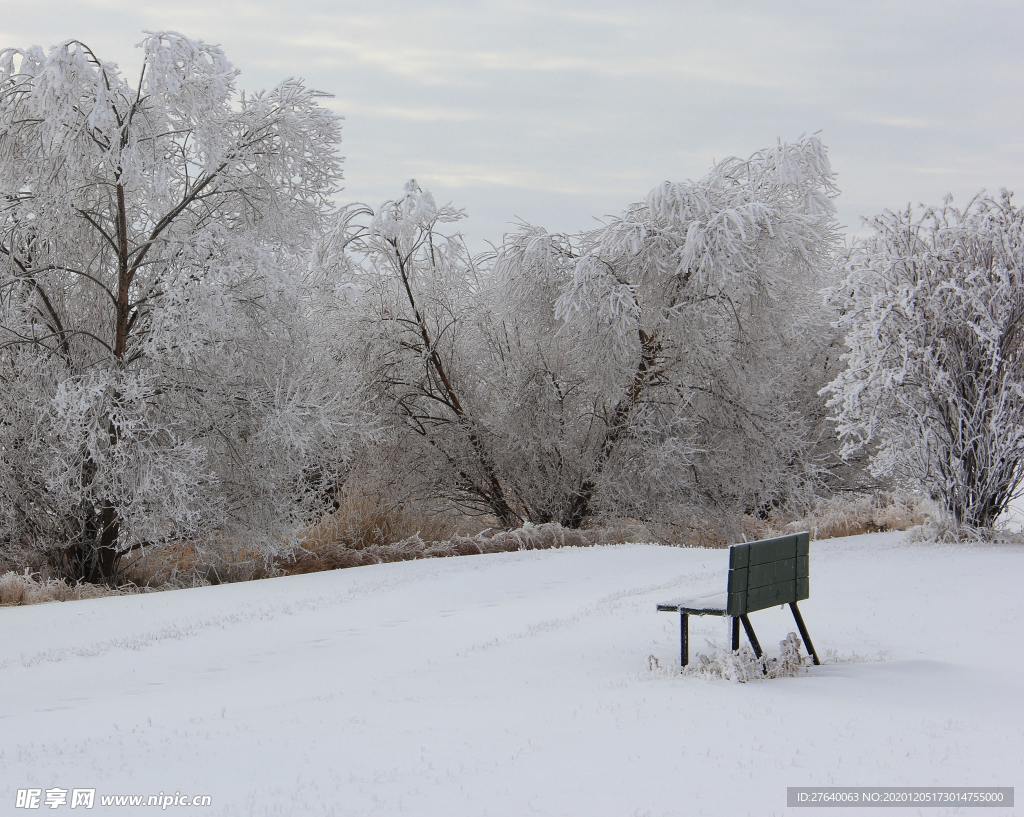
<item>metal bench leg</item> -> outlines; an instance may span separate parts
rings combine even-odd
[[[763,652],[747,615],[745,614],[739,617],[756,656],[759,660],[763,658]],[[765,663],[762,667],[763,673],[767,675],[768,669]]]
[[[681,667],[686,667],[688,663],[688,615],[684,612],[680,612],[680,619],[681,634],[680,643],[680,653]]]
[[[747,615],[745,614],[738,617],[742,625],[754,651],[756,657],[759,659],[763,657],[763,652]]]
[[[812,659],[814,665],[820,665],[820,660],[810,639],[809,634],[796,602],[790,602],[789,606],[791,610],[805,646]]]
[[[731,630],[731,649],[734,653],[739,650],[740,642],[739,628],[740,624],[738,617],[734,616],[730,616]]]

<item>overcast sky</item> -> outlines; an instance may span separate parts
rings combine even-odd
[[[50,45],[75,36],[127,69],[137,64],[141,31],[169,29],[222,45],[241,72],[241,88],[258,89],[295,75],[336,96],[331,105],[345,115],[346,199],[374,202],[397,195],[406,179],[414,176],[438,198],[467,208],[465,232],[475,239],[497,239],[517,217],[563,231],[590,226],[594,217],[618,211],[662,180],[701,176],[714,160],[821,130],[841,185],[840,216],[855,231],[862,217],[888,207],[1002,187],[1024,191],[1024,4],[1017,2],[788,2],[732,3],[523,0],[508,2],[350,2],[346,0],[31,0],[0,0],[0,46]]]

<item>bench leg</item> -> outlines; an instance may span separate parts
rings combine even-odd
[[[754,651],[756,657],[759,659],[763,657],[763,652],[747,615],[745,614],[738,617],[742,625]]]
[[[811,641],[809,634],[796,602],[791,602],[789,605],[805,646],[812,659],[814,665],[820,665],[820,660]]]
[[[763,652],[755,634],[752,626],[747,615],[745,614],[739,617],[756,656],[759,660],[763,658]],[[767,674],[768,669],[765,663],[762,667],[763,674]]]
[[[731,630],[731,649],[734,653],[739,650],[740,642],[739,628],[740,624],[738,617],[734,616],[730,616]]]
[[[688,663],[688,615],[684,612],[680,612],[680,619],[681,634],[680,639],[680,653],[681,667],[685,668]]]

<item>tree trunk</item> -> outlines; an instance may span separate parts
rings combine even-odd
[[[438,377],[445,401],[455,415],[458,423],[465,431],[483,476],[483,485],[476,484],[476,480],[471,480],[473,493],[484,501],[503,527],[515,528],[520,520],[508,501],[498,475],[497,467],[484,441],[480,436],[473,419],[467,412],[442,360],[435,347],[426,322],[414,295],[406,266],[407,259],[403,257],[397,243],[391,241],[397,259],[401,282],[415,320],[424,350],[427,354],[428,363]]]
[[[71,547],[68,557],[71,578],[98,583],[112,584],[116,582],[119,563],[120,516],[113,500],[108,497],[84,505],[79,540]],[[114,341],[112,345],[114,367],[119,370],[125,366],[130,330],[130,291],[133,273],[129,263],[128,230],[124,187],[119,183],[116,187],[117,288],[115,302]],[[83,488],[91,485],[96,475],[97,467],[87,453],[83,465]],[[111,418],[107,418],[107,431],[110,448],[115,447],[119,441],[118,429]],[[116,391],[110,398],[116,403],[120,397]]]
[[[640,343],[640,359],[635,372],[624,394],[617,403],[589,472],[581,482],[562,517],[561,524],[568,528],[580,528],[592,512],[592,506],[598,480],[622,439],[626,436],[629,421],[651,381],[662,346],[655,335],[650,335],[640,328],[638,332]]]

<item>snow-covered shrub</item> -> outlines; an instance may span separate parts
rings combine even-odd
[[[979,195],[961,209],[948,200],[940,207],[886,213],[872,220],[873,233],[853,246],[845,262],[845,278],[830,294],[841,314],[839,325],[846,335],[845,369],[826,389],[846,454],[870,451],[872,471],[923,491],[934,499],[947,517],[950,535],[991,528],[1024,484],[1024,213],[1005,191],[1001,196]]]

